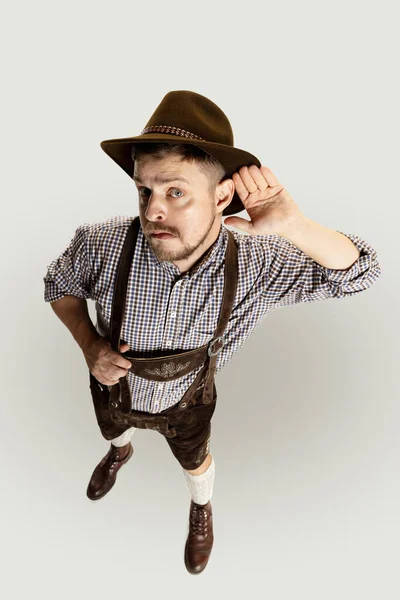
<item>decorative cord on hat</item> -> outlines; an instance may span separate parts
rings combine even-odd
[[[167,125],[152,125],[154,126],[149,126],[143,129],[140,135],[157,132],[164,133],[170,133],[176,135],[193,139],[197,139],[205,141],[203,138],[187,130],[178,127]]]

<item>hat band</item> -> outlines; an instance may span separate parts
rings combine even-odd
[[[179,136],[188,138],[193,139],[205,140],[201,137],[189,131],[182,129],[178,127],[166,125],[152,125],[144,128],[140,135],[157,132],[162,133],[168,133]]]

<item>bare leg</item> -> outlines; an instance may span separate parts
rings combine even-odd
[[[206,458],[200,466],[194,470],[187,470],[189,474],[194,475],[199,475],[206,471],[209,466],[211,463],[212,458],[211,454],[207,454]]]

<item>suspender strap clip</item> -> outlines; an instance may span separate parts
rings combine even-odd
[[[208,348],[208,356],[215,356],[221,351],[223,346],[224,346],[225,340],[224,336],[220,336],[210,341]],[[214,350],[213,345],[217,343],[222,342],[220,347],[215,351]]]

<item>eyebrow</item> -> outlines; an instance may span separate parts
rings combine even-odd
[[[154,177],[154,181],[160,183],[165,183],[179,180],[184,182],[190,185],[190,183],[188,180],[181,176],[171,177],[161,177],[157,175]],[[133,180],[139,182],[139,183],[143,183],[139,176],[133,176]]]

